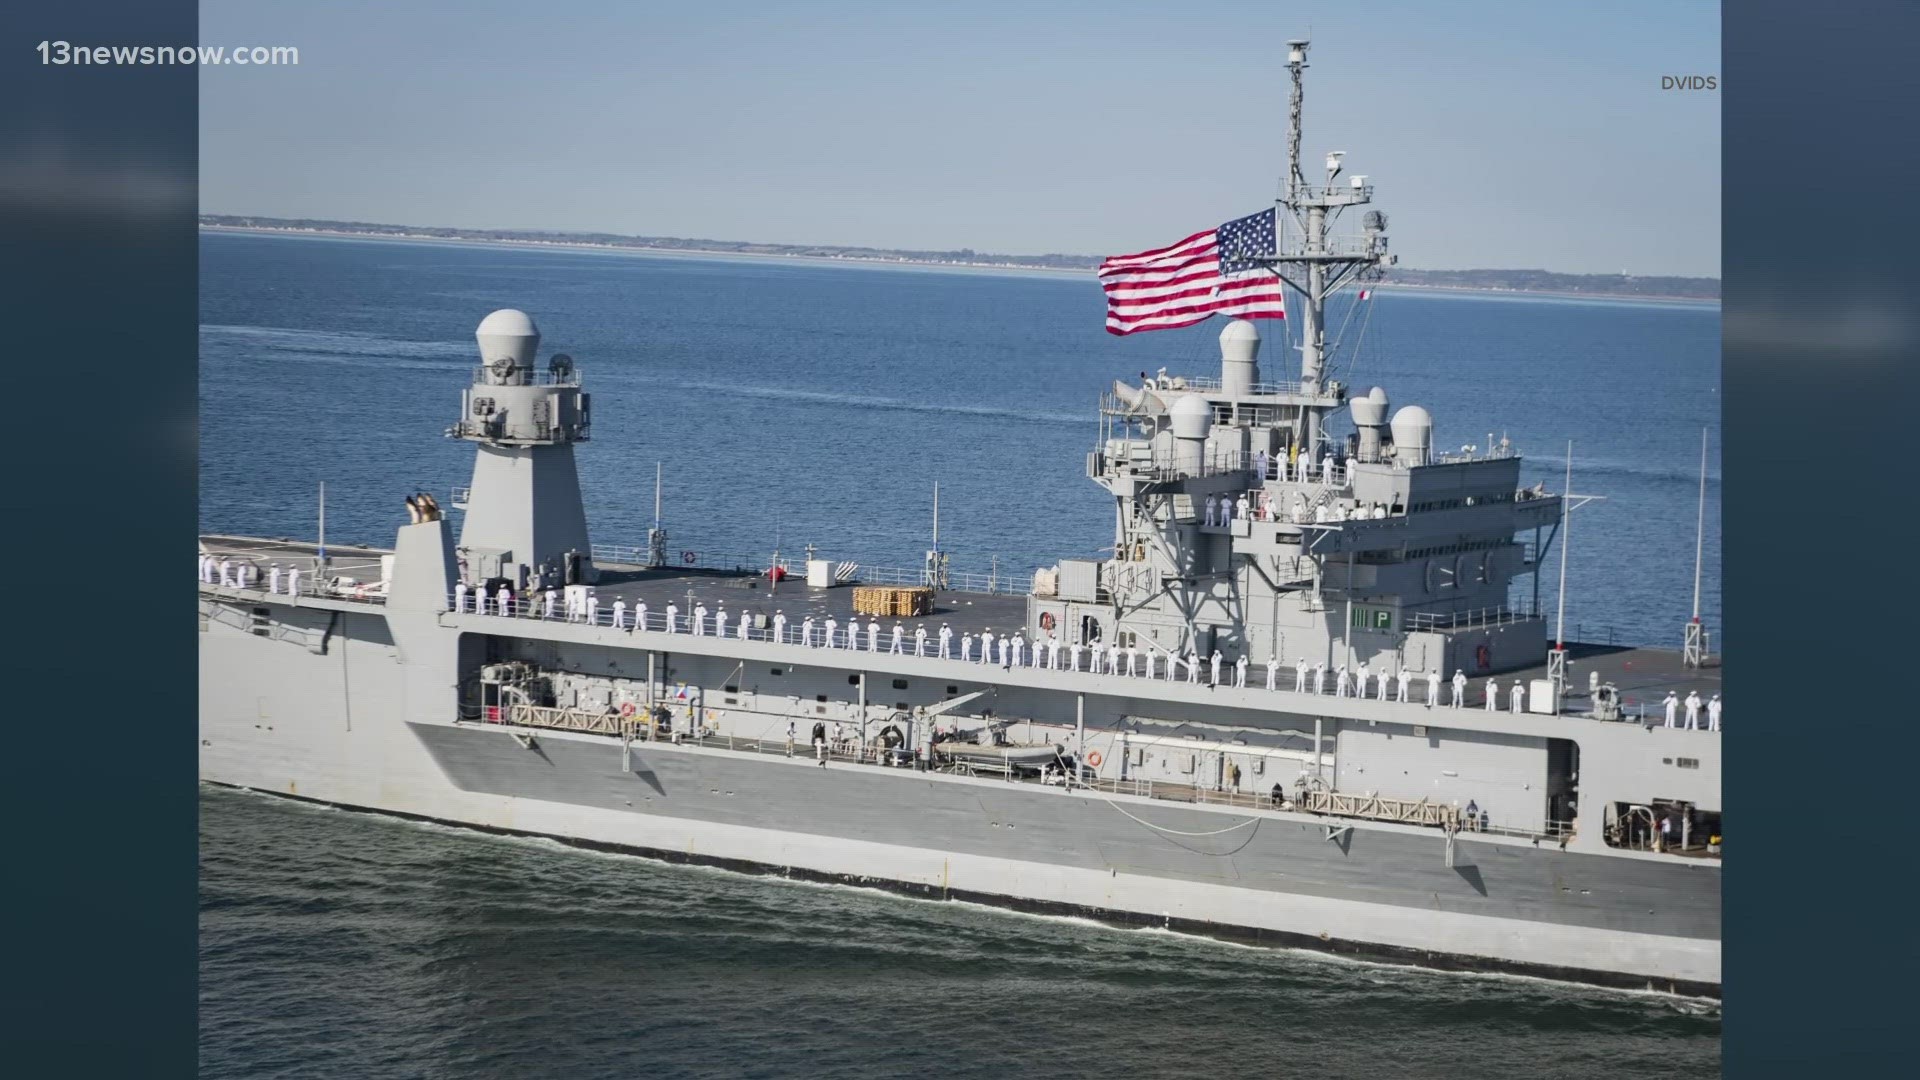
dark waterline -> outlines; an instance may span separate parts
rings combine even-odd
[[[391,820],[208,787],[201,798],[203,1076],[890,1076],[913,1072],[989,1078],[1019,1073],[1073,1077],[1301,1073],[1335,1076],[1680,1076],[1718,1071],[1720,1012],[1715,1002],[1608,991],[1513,977],[1446,974],[900,897],[865,890],[791,883]]]

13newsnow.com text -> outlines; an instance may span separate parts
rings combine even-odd
[[[81,46],[62,41],[41,41],[36,48],[44,65],[87,66],[158,66],[162,65],[213,66],[290,66],[299,64],[299,48],[288,46],[185,46],[117,45]]]

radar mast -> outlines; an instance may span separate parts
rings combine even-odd
[[[1364,175],[1354,175],[1346,187],[1336,187],[1344,151],[1329,152],[1324,185],[1316,187],[1307,183],[1301,163],[1302,121],[1307,40],[1288,42],[1288,63],[1291,79],[1288,144],[1289,172],[1284,192],[1276,202],[1276,254],[1266,262],[1301,298],[1301,390],[1310,397],[1321,394],[1326,361],[1325,334],[1325,299],[1355,280],[1377,280],[1396,258],[1387,252],[1386,217],[1377,210],[1366,213],[1362,237],[1333,240],[1328,236],[1329,227],[1346,207],[1366,205],[1371,202],[1371,188]],[[1316,459],[1323,436],[1321,408],[1303,407],[1304,454]],[[1289,218],[1296,224],[1296,242],[1285,242],[1280,222]]]

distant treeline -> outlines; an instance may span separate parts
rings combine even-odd
[[[981,252],[968,248],[940,251],[847,246],[776,244],[694,238],[634,236],[607,233],[413,226],[314,219],[202,214],[199,221],[206,226],[307,231],[364,235],[455,240],[602,246],[616,248],[819,258],[863,261],[1087,271],[1099,265],[1099,257],[1057,253],[1022,255]],[[1720,281],[1712,278],[1566,274],[1537,270],[1419,270],[1395,267],[1384,280],[1386,284],[1450,288],[1695,298],[1719,298]]]

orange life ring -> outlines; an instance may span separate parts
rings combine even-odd
[[[1100,766],[1104,759],[1102,755],[1098,750],[1088,752],[1087,761],[1089,765],[1096,768]]]
[[[620,710],[620,715],[624,717],[630,717],[634,715],[636,711],[635,707],[630,701],[621,705]]]
[[[1477,645],[1475,654],[1477,666],[1481,670],[1487,670],[1490,666],[1490,650],[1487,644],[1483,644]]]
[[[1042,629],[1050,631],[1054,629],[1056,622],[1054,615],[1050,612],[1043,612],[1040,617],[1039,624]]]

